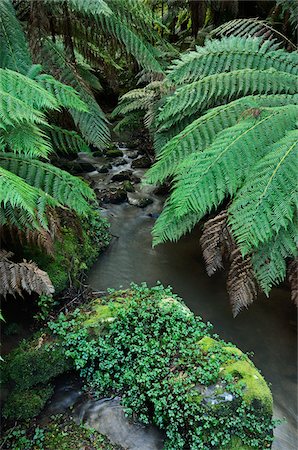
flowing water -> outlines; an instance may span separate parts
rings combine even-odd
[[[214,331],[227,341],[231,341],[244,351],[254,352],[254,362],[271,384],[274,400],[275,416],[279,418],[285,417],[287,421],[277,428],[273,448],[281,450],[297,450],[297,429],[296,425],[297,409],[297,352],[296,329],[297,321],[296,308],[290,301],[288,291],[281,289],[274,289],[269,299],[261,296],[249,309],[242,312],[236,319],[232,317],[225,286],[225,274],[221,273],[210,278],[207,276],[200,251],[198,229],[175,244],[169,243],[152,248],[151,231],[155,218],[162,208],[162,200],[147,188],[145,195],[150,195],[155,202],[143,209],[127,204],[110,205],[102,211],[110,220],[112,233],[115,237],[109,249],[99,259],[90,272],[88,282],[94,290],[104,291],[109,287],[128,287],[131,281],[139,283],[145,281],[152,286],[158,281],[173,287],[174,292],[180,295],[193,312],[214,325]],[[137,174],[142,176],[142,170]]]

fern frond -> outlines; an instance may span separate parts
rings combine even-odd
[[[212,206],[218,206],[227,195],[234,195],[249,172],[253,164],[266,154],[270,145],[284,137],[287,129],[295,128],[298,108],[292,105],[276,108],[265,108],[258,118],[244,120],[218,134],[213,143],[203,152],[192,154],[187,158],[181,166],[181,170],[177,175],[177,182],[171,198],[176,207],[176,213],[181,216],[190,211],[204,214],[211,210]]]
[[[51,93],[58,103],[61,106],[68,109],[73,109],[80,112],[86,112],[89,110],[85,104],[80,98],[78,94],[72,87],[58,81],[50,75],[43,74],[37,76],[36,80],[47,92]]]
[[[297,20],[298,14],[298,3],[294,0],[276,0],[277,5],[280,5],[282,10],[283,15],[289,15],[289,19],[291,24],[295,30],[298,28],[298,24]]]
[[[202,215],[194,212],[190,212],[184,216],[182,220],[175,215],[175,209],[170,201],[167,201],[164,208],[162,212],[156,221],[152,231],[153,239],[153,247],[168,240],[171,241],[176,241],[184,235],[192,230],[202,217]]]
[[[274,28],[266,21],[255,18],[243,18],[239,19],[236,19],[226,22],[210,32],[210,37],[226,37],[230,36],[247,37],[245,38],[254,37],[258,37],[262,39],[262,41],[268,40],[278,42],[289,45],[292,50],[296,48],[295,44],[291,41],[283,34]]]
[[[17,105],[21,102],[29,107],[29,109],[58,109],[59,104],[53,95],[49,92],[48,92],[35,81],[17,72],[7,69],[0,69],[0,90],[1,100],[3,99],[5,107],[7,104],[7,111],[2,106],[1,111],[8,114],[14,113],[14,108],[17,109]],[[8,110],[12,107],[12,111]]]
[[[109,16],[112,12],[108,5],[106,1],[102,0],[67,0],[67,4],[71,11],[76,12],[83,13],[89,16],[107,15]],[[45,0],[50,3],[54,0]]]
[[[81,99],[87,106],[89,112],[80,112],[70,108],[70,112],[76,124],[87,142],[99,147],[105,146],[110,138],[110,134],[104,114],[95,100],[93,96],[86,86],[83,80],[80,76],[75,67],[67,58],[63,50],[59,45],[52,43],[49,39],[45,39],[42,47],[40,50],[40,56],[44,62],[44,66],[48,69],[48,72],[53,72],[58,79],[62,82],[71,85],[79,94]]]
[[[171,66],[167,78],[176,85],[197,81],[203,77],[217,73],[233,71],[248,68],[253,69],[264,70],[272,68],[282,72],[297,73],[298,63],[298,56],[295,52],[289,53],[283,50],[276,50],[273,42],[266,40],[263,44],[259,38],[252,38],[229,37],[218,40],[213,40],[207,41],[203,47],[197,47],[196,50],[185,54]]]
[[[90,153],[90,148],[86,144],[79,134],[73,131],[66,130],[56,126],[52,125],[51,126],[48,131],[50,137],[54,148],[57,153],[61,153],[60,152],[68,154],[83,152]]]
[[[298,75],[281,72],[271,69],[265,70],[243,69],[241,70],[211,75],[206,77],[199,81],[191,83],[176,90],[174,94],[168,98],[157,119],[158,125],[162,124],[163,128],[167,128],[184,118],[191,116],[195,113],[198,115],[208,108],[222,104],[237,98],[256,93],[261,94],[295,94],[298,81]]]
[[[50,295],[54,293],[54,288],[46,272],[42,271],[35,263],[25,261],[20,263],[16,263],[10,260],[11,254],[1,250],[0,253],[0,296],[6,297],[9,293],[14,296],[17,294],[22,296],[23,290],[30,294],[34,292],[40,295]]]
[[[298,239],[297,232],[297,223],[289,223],[288,228],[281,228],[277,234],[268,242],[259,246],[257,250],[253,254],[251,259],[255,275],[262,289],[268,297],[268,295],[273,285],[277,285],[286,278],[286,263],[285,259],[296,257],[298,253],[297,250]]]
[[[2,137],[9,150],[17,154],[23,154],[27,156],[34,157],[42,157],[47,158],[48,154],[52,152],[52,148],[51,143],[46,133],[42,131],[39,127],[29,123],[21,124],[10,127],[7,127],[5,132],[3,132]]]
[[[0,67],[10,69],[21,73],[26,74],[32,63],[26,39],[19,21],[17,20],[14,9],[10,0],[2,0],[0,3],[0,40],[1,44],[0,51]]]
[[[113,13],[113,15],[101,17],[98,19],[102,28],[103,32],[114,36],[119,42],[123,44],[127,52],[133,56],[141,67],[153,72],[161,72],[163,71],[161,66],[157,60],[152,49],[147,45],[145,43],[125,22],[120,20]]]
[[[145,178],[146,182],[151,183],[163,182],[169,176],[174,174],[178,165],[182,162],[184,158],[193,153],[203,151],[215,138],[223,129],[230,127],[236,124],[241,118],[245,117],[245,111],[249,114],[260,108],[268,106],[274,106],[290,104],[298,104],[298,94],[292,95],[283,94],[279,95],[248,96],[234,101],[222,106],[217,107],[195,120],[163,146],[157,157],[157,161],[147,172]]]
[[[52,198],[61,205],[65,205],[80,214],[86,214],[90,211],[90,207],[88,201],[94,199],[94,193],[85,182],[50,164],[24,157],[18,157],[12,154],[7,153],[0,156],[1,167],[24,179],[27,189],[29,184],[34,188],[46,193],[46,198]],[[42,205],[42,210],[44,213],[44,205]],[[34,200],[36,206],[36,197]]]
[[[235,248],[230,255],[231,263],[228,274],[227,283],[227,288],[232,308],[233,316],[236,317],[243,308],[247,308],[257,297],[257,286],[250,258],[247,256],[243,258],[239,249]]]
[[[253,248],[257,248],[261,243],[270,240],[274,234],[279,232],[280,228],[286,228],[289,221],[293,220],[298,197],[297,186],[298,136],[298,131],[294,130],[287,133],[285,137],[268,149],[268,154],[257,163],[253,169],[229,209],[229,213],[230,217],[229,222],[233,234],[241,250],[243,255],[249,253]]]
[[[225,252],[225,248],[227,247],[231,248],[231,244],[229,242],[231,239],[230,234],[227,230],[227,222],[228,214],[226,208],[214,217],[205,222],[202,234],[200,238],[200,244],[203,252],[203,256],[206,266],[207,274],[210,276],[214,274],[217,270],[223,268],[223,256]]]

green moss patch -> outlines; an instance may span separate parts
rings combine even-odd
[[[4,405],[2,412],[3,417],[10,419],[16,419],[23,420],[30,419],[36,416],[41,412],[49,398],[52,396],[53,391],[53,387],[49,384],[48,386],[38,387],[31,389],[26,390],[16,389],[11,392],[9,396]]]

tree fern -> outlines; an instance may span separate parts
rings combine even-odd
[[[16,17],[15,12],[10,0],[2,0],[0,3],[0,40],[1,44],[0,53],[0,68],[7,68],[25,74],[28,70],[32,63],[26,39],[24,33],[20,24]]]
[[[93,145],[101,147],[107,144],[110,134],[104,114],[95,100],[92,94],[88,89],[73,64],[68,60],[60,46],[47,40],[46,40],[40,50],[40,57],[46,62],[45,67],[50,71],[54,72],[61,82],[71,85],[79,93],[81,98],[88,107],[88,112],[83,112],[72,109],[70,111],[76,124],[87,141]]]
[[[286,129],[295,129],[298,106],[290,105],[285,107],[264,109],[257,119],[246,119],[218,134],[213,143],[205,151],[190,155],[183,163],[181,171],[176,177],[177,181],[171,198],[175,206],[176,215],[183,215],[189,210],[205,214],[214,206],[218,206],[227,195],[234,195],[251,169],[252,165],[268,151],[269,146],[284,136]]]
[[[262,94],[280,94],[282,93],[295,94],[298,81],[298,76],[294,74],[290,74],[272,69],[265,70],[245,69],[241,70],[211,75],[197,82],[191,83],[185,86],[178,88],[174,95],[170,96],[158,116],[158,124],[164,127],[169,127],[183,118],[194,114],[198,115],[209,108],[243,96],[255,93]]]
[[[88,201],[94,199],[94,193],[85,182],[50,164],[24,157],[18,157],[12,154],[7,153],[0,155],[0,163],[3,168],[24,179],[24,181],[33,187],[37,192],[41,191],[46,193],[47,197],[51,198],[60,204],[73,209],[80,214],[86,214],[90,209]]]
[[[296,221],[289,223],[287,228],[282,228],[269,240],[265,243],[260,245],[253,254],[251,259],[255,274],[260,286],[267,296],[271,290],[272,286],[277,285],[285,279],[286,275],[286,258],[293,258],[297,257],[297,246],[298,242],[297,227]]]
[[[271,41],[264,41],[263,44],[259,38],[253,38],[249,39],[237,37],[232,37],[219,40],[211,40],[206,43],[204,47],[197,47],[195,51],[182,55],[181,59],[175,62],[168,74],[168,79],[177,85],[187,82],[194,82],[208,75],[219,73],[226,71],[233,71],[248,68],[262,70],[273,68],[279,71],[291,73],[296,73],[298,66],[298,56],[295,52],[291,53],[287,53],[282,50],[276,50],[276,45]]]
[[[241,249],[243,254],[249,253],[252,249],[257,248],[262,242],[266,242],[272,238],[282,228],[287,228],[289,221],[293,220],[295,212],[295,205],[297,206],[298,195],[296,183],[297,169],[298,145],[298,130],[288,132],[284,138],[280,140],[267,150],[268,154],[256,164],[238,194],[229,210],[230,216],[229,222],[234,236]]]
[[[253,114],[262,107],[283,105],[290,104],[298,104],[298,94],[292,95],[283,94],[279,95],[248,96],[234,101],[222,106],[217,107],[195,120],[178,134],[171,139],[166,144],[157,155],[157,162],[149,170],[146,175],[146,181],[150,183],[162,182],[169,176],[175,173],[179,164],[183,161],[186,156],[196,152],[203,151],[215,138],[221,131],[236,124],[240,119]]]
[[[63,129],[52,124],[49,128],[48,133],[51,139],[54,148],[57,153],[75,154],[81,152],[90,153],[90,148],[86,144],[79,134],[73,131]]]

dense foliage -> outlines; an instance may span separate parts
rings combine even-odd
[[[241,439],[243,445],[247,445],[251,448],[270,448],[271,436],[270,404],[261,404],[245,397],[244,393],[246,381],[241,382],[241,365],[243,363],[247,374],[251,368],[247,363],[247,357],[232,346],[217,339],[208,341],[211,329],[211,324],[204,324],[200,318],[193,315],[170,290],[159,285],[150,289],[145,285],[132,285],[129,291],[110,291],[109,296],[96,307],[94,318],[87,309],[77,310],[70,316],[60,315],[57,321],[49,324],[50,328],[62,342],[66,357],[71,358],[75,366],[87,383],[88,389],[92,389],[100,396],[120,394],[127,413],[137,415],[144,424],[152,422],[166,430],[167,438],[164,448],[173,449],[197,449],[235,447],[232,441],[232,437]],[[226,403],[215,406],[204,401],[197,386],[212,386],[216,384],[218,390],[222,389],[232,394],[236,399],[230,406]],[[226,364],[230,364],[233,359],[238,369],[224,369]],[[267,388],[265,384],[261,389],[264,396]],[[235,385],[235,376],[239,378],[240,382]]]
[[[163,89],[168,95],[160,95],[160,100],[150,105],[150,111],[155,112],[152,124],[157,160],[146,176],[146,180],[151,183],[164,182],[170,175],[173,179],[173,190],[153,230],[154,244],[177,239],[190,230],[206,215],[227,209],[227,214],[221,214],[206,224],[204,233],[201,239],[209,275],[222,266],[223,254],[228,255],[232,262],[228,278],[228,285],[234,314],[252,302],[257,294],[257,283],[267,295],[273,286],[286,278],[286,259],[297,255],[295,215],[297,197],[296,186],[297,136],[297,52],[289,53],[279,47],[272,41],[259,38],[231,36],[220,40],[207,41],[204,46],[184,55],[172,64],[163,83]],[[131,101],[127,93],[117,111],[129,111]],[[135,108],[140,109],[140,102],[146,110],[143,94]]]

